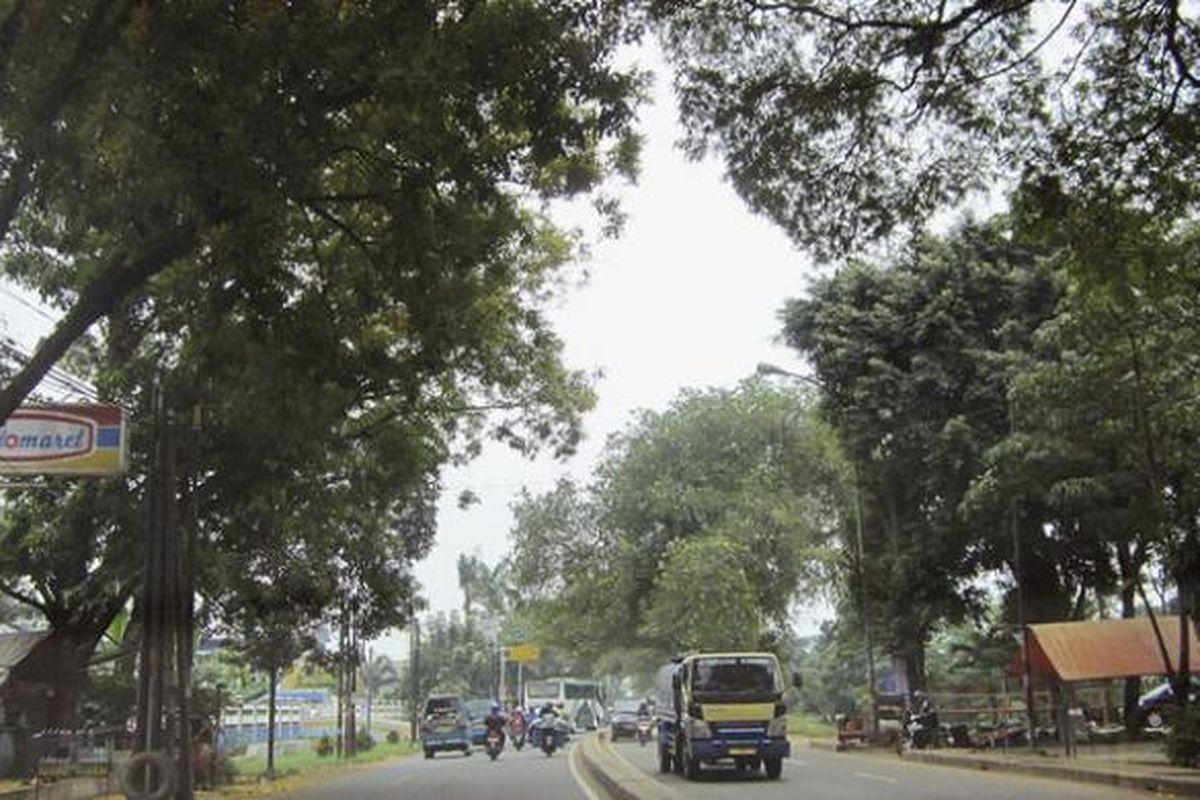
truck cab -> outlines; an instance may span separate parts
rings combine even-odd
[[[703,764],[731,761],[741,771],[764,769],[768,779],[778,779],[782,771],[782,759],[791,754],[786,728],[787,708],[783,698],[786,687],[781,668],[774,654],[762,652],[730,652],[726,653],[696,653],[679,658],[659,671],[659,724],[658,739],[660,772],[675,771],[692,780],[698,776]],[[800,686],[798,674],[793,680],[793,685]]]

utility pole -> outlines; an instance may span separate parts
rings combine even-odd
[[[415,613],[415,603],[410,599],[409,609],[410,615],[410,741],[416,742],[418,738],[418,729],[420,710],[420,630],[419,621]]]

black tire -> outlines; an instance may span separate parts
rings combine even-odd
[[[782,772],[782,757],[777,756],[768,757],[763,760],[766,776],[770,780],[778,780]]]
[[[464,757],[469,757],[473,754],[472,753],[470,746],[466,746],[463,750]]]
[[[663,774],[671,772],[672,767],[672,758],[669,747],[659,744],[659,772]]]
[[[432,759],[434,756],[434,751],[429,748],[425,748],[424,753],[424,757],[427,759]]]

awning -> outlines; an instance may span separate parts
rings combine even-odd
[[[1149,617],[1126,619],[1035,624],[1027,626],[1030,632],[1030,667],[1032,675],[1069,682],[1168,674],[1176,668],[1179,652],[1179,622],[1177,616],[1157,617],[1157,623],[1167,654],[1168,669]],[[1200,672],[1200,644],[1196,626],[1191,622],[1189,639],[1189,666],[1191,672]],[[1011,665],[1012,672],[1020,675],[1022,668],[1021,654],[1018,650]]]

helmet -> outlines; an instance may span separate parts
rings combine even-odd
[[[501,710],[501,706],[499,702],[493,702],[491,705],[491,709],[492,713],[499,713]]]

